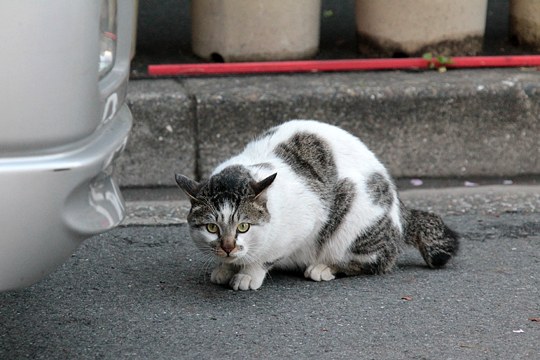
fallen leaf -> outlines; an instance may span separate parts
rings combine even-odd
[[[532,317],[528,319],[529,321],[536,322],[540,322],[540,317]]]
[[[413,298],[410,296],[404,296],[400,298],[403,300],[406,301],[412,301]]]

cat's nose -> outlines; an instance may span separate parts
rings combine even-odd
[[[221,245],[220,245],[222,250],[228,255],[235,249],[236,245],[235,241],[222,241]]]
[[[223,247],[222,245],[222,250],[228,255],[232,252],[234,248],[228,247]]]

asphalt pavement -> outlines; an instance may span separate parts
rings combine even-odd
[[[0,359],[373,359],[539,359],[540,354],[540,186],[511,185],[408,190],[402,193],[403,201],[411,206],[440,212],[448,224],[463,235],[461,252],[445,269],[437,270],[427,269],[418,253],[411,249],[403,254],[395,271],[383,276],[359,276],[318,283],[304,279],[301,274],[273,272],[259,291],[237,292],[209,282],[210,262],[202,257],[188,238],[185,220],[186,202],[172,194],[153,198],[148,195],[128,202],[128,217],[123,226],[85,242],[66,264],[41,282],[29,288],[0,294]]]

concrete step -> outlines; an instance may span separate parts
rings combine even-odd
[[[453,70],[443,73],[432,71],[396,71],[212,77],[133,80],[130,84],[128,101],[134,116],[134,126],[131,138],[118,167],[118,175],[122,186],[174,186],[174,171],[196,178],[206,177],[216,165],[241,150],[246,143],[263,130],[290,119],[316,119],[340,126],[361,138],[385,163],[394,177],[436,177],[515,176],[527,174],[540,175],[540,73],[534,69],[489,69],[485,70]]]
[[[506,213],[540,214],[540,185],[489,185],[476,187],[426,188],[408,189],[400,192],[400,197],[405,204],[411,208],[435,212],[443,216],[470,214],[496,216]],[[163,226],[185,224],[190,207],[189,201],[184,197],[179,189],[168,189],[166,196],[155,193],[162,191],[144,190],[142,196],[131,191],[126,192],[126,203],[127,215],[121,226],[146,226],[150,225]]]

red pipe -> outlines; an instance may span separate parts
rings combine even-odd
[[[224,63],[176,64],[148,65],[148,74],[154,76],[204,75],[274,73],[345,71],[377,70],[427,69],[435,67],[462,68],[507,67],[529,67],[540,66],[540,55],[523,55],[521,56],[489,56],[467,57],[452,57],[449,64],[440,64],[436,59],[428,60],[420,58],[384,59],[324,60],[290,61],[264,62]]]

